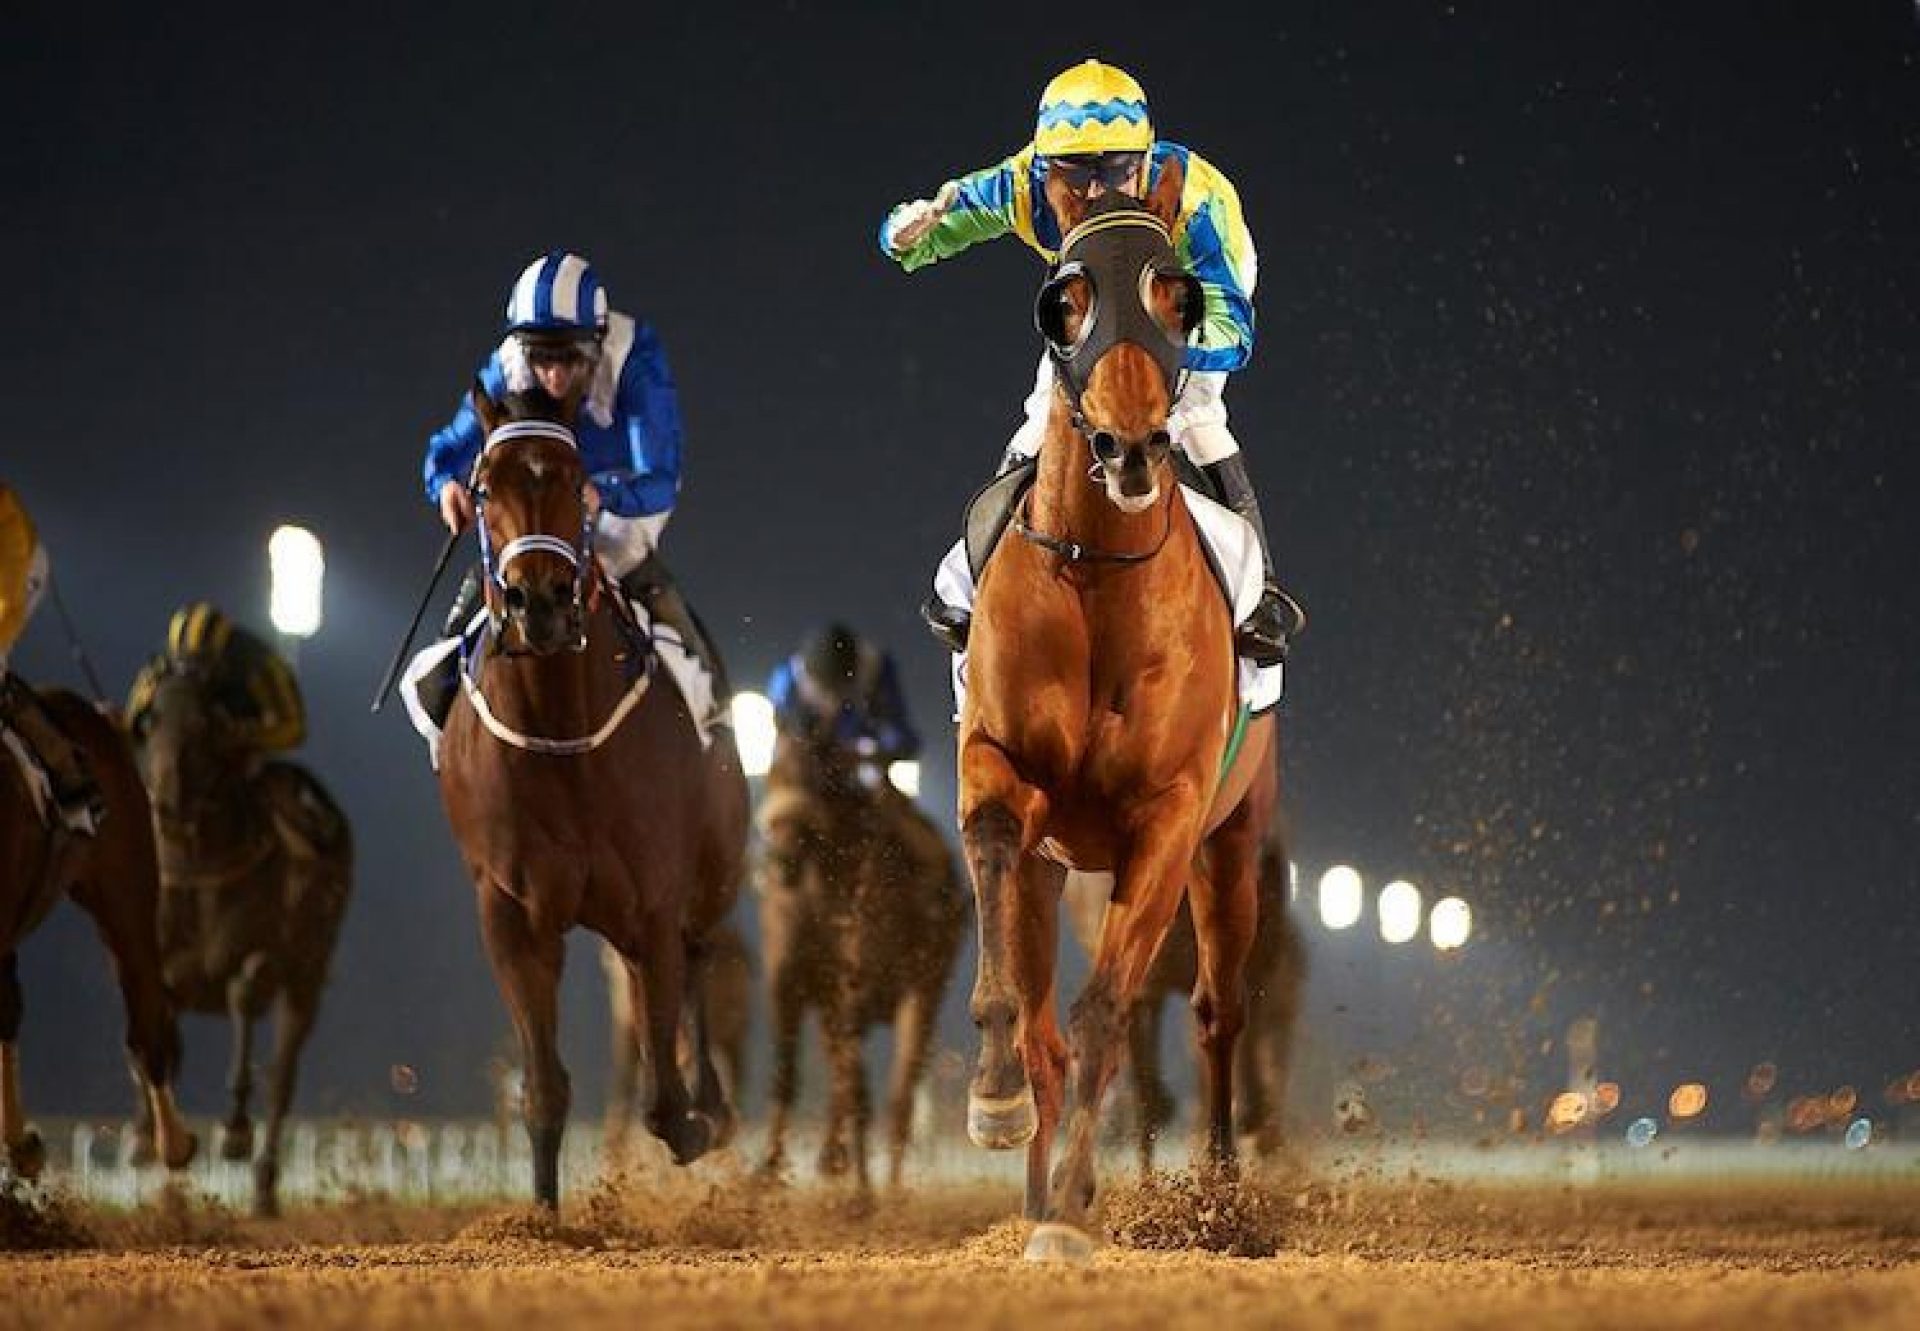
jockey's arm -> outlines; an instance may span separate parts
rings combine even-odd
[[[591,477],[603,505],[621,517],[653,516],[670,512],[678,498],[682,461],[682,426],[675,383],[663,350],[649,325],[638,324],[633,348],[622,370],[615,403],[616,421],[625,434],[629,466],[595,472]]]
[[[1029,155],[1022,151],[993,166],[979,169],[943,186],[931,203],[938,218],[919,235],[902,237],[919,213],[916,203],[904,203],[891,210],[880,226],[878,237],[880,250],[910,272],[950,257],[984,241],[995,239],[1015,230],[1018,192]]]
[[[467,394],[463,394],[458,408],[452,420],[429,438],[423,465],[425,495],[429,504],[439,506],[442,488],[450,481],[465,484],[484,441],[482,426]],[[489,394],[497,398],[506,393],[506,378],[496,350],[479,370],[478,378]]]
[[[1186,201],[1192,205],[1180,237],[1181,257],[1202,286],[1206,301],[1203,317],[1185,353],[1184,364],[1188,370],[1230,372],[1243,368],[1252,356],[1255,324],[1252,298],[1257,279],[1257,254],[1235,190],[1225,176],[1194,154],[1189,155]]]

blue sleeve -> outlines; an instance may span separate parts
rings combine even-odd
[[[610,508],[625,516],[651,516],[670,511],[678,498],[682,461],[682,427],[674,379],[658,339],[649,325],[637,322],[634,345],[623,368],[616,398],[616,417],[627,438],[631,469],[596,474],[592,479]]]
[[[481,426],[471,404],[470,394],[463,393],[459,406],[451,422],[429,438],[423,468],[423,479],[428,503],[437,505],[441,488],[450,480],[466,481],[483,443]],[[479,370],[478,377],[489,394],[497,398],[505,393],[505,377],[496,350]]]
[[[790,658],[780,662],[770,675],[767,687],[767,696],[772,706],[777,727],[783,730],[790,728],[790,724],[799,715],[799,704],[795,671]]]
[[[875,739],[881,751],[894,760],[914,758],[921,750],[921,740],[910,721],[894,658],[888,653],[875,686],[870,714]]]

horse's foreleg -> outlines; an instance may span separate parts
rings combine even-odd
[[[1132,810],[1128,822],[1131,844],[1122,858],[1114,897],[1105,914],[1092,973],[1070,1016],[1073,1097],[1065,1154],[1051,1180],[1046,1224],[1037,1229],[1028,1249],[1029,1258],[1083,1260],[1092,1248],[1082,1229],[1094,1190],[1094,1159],[1102,1100],[1116,1068],[1129,1019],[1153,961],[1176,914],[1195,846],[1203,804],[1195,790],[1176,785],[1148,804]]]
[[[249,1110],[252,1081],[252,1039],[254,1015],[266,960],[264,955],[256,953],[248,958],[227,984],[226,1001],[232,1036],[228,1082],[230,1104],[228,1116],[221,1125],[219,1152],[222,1159],[230,1161],[247,1161],[253,1156],[253,1133]]]
[[[296,992],[293,985],[283,986],[276,1000],[274,1051],[268,1074],[266,1124],[260,1153],[254,1164],[254,1214],[267,1217],[278,1215],[279,1156],[285,1121],[295,1089],[299,1059],[316,1017],[319,998],[317,982],[310,991]]]
[[[1139,1165],[1143,1175],[1151,1173],[1154,1163],[1155,1147],[1160,1134],[1172,1121],[1174,1109],[1173,1100],[1161,1074],[1159,1052],[1161,1003],[1158,991],[1151,996],[1134,1004],[1127,1023],[1128,1053],[1134,1094]]]
[[[714,960],[709,949],[703,945],[691,958],[687,995],[692,1020],[693,1054],[696,1069],[695,1108],[715,1126],[714,1148],[722,1147],[731,1140],[737,1128],[737,1114],[715,1061],[708,996],[710,991],[709,978],[714,968]]]
[[[772,1070],[769,1091],[770,1115],[763,1171],[770,1175],[777,1174],[785,1165],[784,1141],[790,1116],[798,1092],[798,1060],[801,1023],[804,1009],[796,974],[797,960],[790,953],[770,962],[769,1002],[773,1028]]]
[[[17,975],[17,961],[14,954],[8,954],[0,963],[0,1146],[4,1146],[10,1168],[16,1176],[30,1180],[37,1179],[45,1166],[44,1146],[37,1132],[30,1132],[27,1127],[21,1093],[17,1042],[23,1016],[23,1001]]]
[[[1029,1143],[1023,1213],[1030,1219],[1039,1219],[1045,1211],[1052,1147],[1065,1104],[1068,1049],[1058,1024],[1055,973],[1058,949],[1059,904],[1067,873],[1061,867],[1030,853],[1021,858],[1012,950],[1012,978],[1020,1003],[1020,1043],[1022,1059],[1032,1087],[1037,1126]]]
[[[603,960],[609,986],[611,1026],[610,1046],[611,1068],[603,1134],[603,1165],[613,1169],[625,1163],[629,1129],[639,1082],[641,1025],[637,1010],[645,1005],[638,978],[611,947],[604,945]]]
[[[1190,895],[1197,944],[1198,970],[1192,1004],[1208,1074],[1209,1160],[1217,1168],[1231,1168],[1234,1162],[1233,1095],[1235,1047],[1245,1023],[1246,1003],[1245,969],[1257,926],[1258,904],[1254,859],[1248,835],[1237,816],[1215,833],[1201,864],[1196,864]]]
[[[1015,1041],[1020,997],[1014,980],[1013,939],[1018,933],[1019,863],[1044,818],[1045,795],[1019,778],[1005,754],[989,742],[969,742],[963,747],[961,761],[962,810],[961,827],[965,857],[975,892],[979,945],[978,968],[970,1002],[971,1015],[981,1037],[979,1061],[969,1090],[968,1133],[975,1144],[992,1149],[1011,1149],[1031,1142],[1039,1126],[1033,1086]]]
[[[113,965],[127,1018],[126,1046],[140,1106],[152,1125],[155,1157],[170,1169],[184,1169],[197,1151],[197,1139],[188,1128],[174,1101],[173,1085],[180,1064],[181,1048],[172,1000],[163,981],[158,930],[159,888],[150,871],[117,878],[111,891],[86,878],[74,885],[70,897],[91,917]]]
[[[860,1025],[853,978],[844,968],[834,982],[835,995],[822,1009],[822,1025],[831,1076],[829,1117],[818,1166],[823,1176],[840,1176],[851,1168],[861,1191],[867,1190],[866,1134],[870,1111],[862,1057]],[[842,927],[849,930],[853,927],[849,920]]]
[[[564,960],[563,940],[558,930],[537,930],[519,901],[502,888],[489,883],[480,888],[480,912],[483,940],[520,1042],[525,1072],[524,1118],[532,1147],[535,1199],[551,1210],[558,1210],[560,1148],[570,1103],[569,1079],[557,1049],[558,991]]]
[[[715,1124],[694,1109],[677,1056],[689,971],[687,943],[676,920],[657,918],[649,920],[645,931],[646,951],[639,968],[644,990],[648,1056],[652,1078],[652,1101],[647,1118],[650,1131],[667,1145],[676,1164],[687,1165],[709,1151],[716,1137]]]

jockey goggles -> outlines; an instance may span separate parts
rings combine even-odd
[[[597,361],[600,351],[598,340],[590,338],[539,338],[522,335],[520,339],[521,349],[529,365],[535,368],[584,366]]]
[[[1115,152],[1094,154],[1059,155],[1046,158],[1050,174],[1077,196],[1085,195],[1097,179],[1110,192],[1131,192],[1138,172],[1145,158],[1144,152]]]

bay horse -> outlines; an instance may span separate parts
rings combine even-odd
[[[1275,1159],[1285,1147],[1284,1111],[1292,1063],[1292,1044],[1306,969],[1304,945],[1289,910],[1289,864],[1283,838],[1276,831],[1262,848],[1258,872],[1258,924],[1246,967],[1247,1009],[1245,1028],[1236,1044],[1233,1116],[1236,1137],[1263,1159]],[[1153,1171],[1158,1137],[1173,1121],[1177,1103],[1161,1071],[1160,1020],[1166,999],[1192,993],[1198,977],[1197,945],[1190,910],[1184,902],[1150,969],[1128,1021],[1128,1065],[1131,1076],[1136,1147],[1142,1176]],[[1069,873],[1064,893],[1075,938],[1090,956],[1095,949],[1108,898],[1102,879]]]
[[[196,653],[166,654],[149,666],[131,722],[137,758],[151,799],[161,887],[157,915],[165,981],[180,1011],[226,1017],[230,1023],[229,1104],[217,1141],[224,1160],[253,1163],[253,1212],[263,1217],[278,1214],[279,1160],[285,1120],[292,1102],[300,1057],[313,1027],[351,890],[354,846],[348,821],[324,786],[304,767],[287,761],[260,761],[241,723],[218,702],[211,661]],[[251,1115],[254,1025],[271,1011],[274,1017],[274,1046],[267,1072],[266,1121],[257,1156]]]
[[[90,838],[59,827],[57,816],[43,822],[34,795],[12,754],[0,747],[0,1141],[14,1175],[36,1179],[44,1168],[44,1143],[27,1127],[21,1093],[18,1043],[24,1002],[17,974],[17,948],[64,894],[90,916],[111,958],[126,1011],[128,1061],[146,1113],[154,1125],[156,1157],[172,1170],[189,1164],[198,1146],[176,1107],[173,1088],[181,1049],[173,1007],[164,985],[156,928],[159,881],[146,795],[124,736],[111,721],[73,693],[52,689],[41,701],[62,732],[80,749],[101,790],[107,813]],[[0,680],[0,687],[26,688],[25,682]]]
[[[859,1190],[868,1190],[867,1135],[871,1112],[861,1045],[865,1034],[875,1026],[892,1025],[895,1043],[888,1092],[890,1186],[899,1187],[910,1142],[914,1099],[931,1050],[939,1008],[964,934],[965,907],[950,853],[923,813],[889,784],[875,764],[863,764],[823,726],[811,732],[785,731],[777,739],[760,816],[766,846],[760,870],[761,922],[773,1040],[770,1120],[763,1172],[777,1175],[785,1165],[785,1137],[797,1093],[801,1025],[809,1009],[817,1013],[830,1075],[828,1116],[819,1158],[819,1172],[832,1178],[852,1171]]]
[[[1210,1160],[1231,1169],[1235,1150],[1231,1116],[1234,1051],[1245,1017],[1244,970],[1257,925],[1256,860],[1279,801],[1274,721],[1270,712],[1239,729],[1232,619],[1175,476],[1168,423],[1187,338],[1201,318],[1205,296],[1169,243],[1183,182],[1178,165],[1167,165],[1143,206],[1116,194],[1086,204],[1049,185],[1066,230],[1060,260],[1039,294],[1035,316],[1056,364],[1056,389],[1032,491],[981,576],[966,667],[969,685],[959,728],[960,828],[977,901],[981,958],[970,1005],[982,1042],[969,1096],[969,1136],[994,1150],[1028,1146],[1025,1214],[1038,1222],[1025,1253],[1030,1260],[1085,1261],[1093,1246],[1083,1227],[1093,1194],[1098,1118],[1134,1005],[1183,897],[1191,904],[1198,962],[1192,1002],[1207,1065]],[[1049,1158],[1069,1092],[1069,1050],[1054,1009],[1061,884],[1067,867],[1116,875],[1087,983],[1070,1014],[1072,1100],[1063,1159],[1049,1176]]]
[[[730,732],[720,729],[706,748],[677,687],[591,553],[588,479],[570,428],[579,394],[559,403],[538,389],[496,401],[477,383],[470,399],[486,434],[474,483],[490,635],[475,668],[467,670],[444,731],[439,777],[444,808],[475,888],[483,940],[522,1048],[535,1199],[557,1211],[559,1153],[570,1100],[569,1078],[557,1051],[558,993],[567,930],[585,926],[613,945],[643,985],[653,1088],[647,1124],[680,1164],[690,1163],[730,1136],[735,1121],[714,1063],[699,983],[705,945],[735,903],[749,825],[747,786]],[[683,1012],[692,1007],[697,1073],[690,1093],[675,1053]]]

